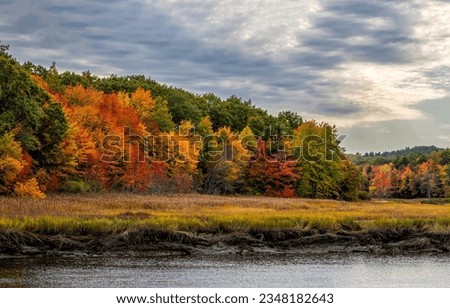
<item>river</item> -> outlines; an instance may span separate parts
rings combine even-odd
[[[450,268],[448,255],[378,256],[362,254],[336,255],[265,255],[251,256],[247,255],[168,257],[116,257],[0,258],[0,287],[157,287],[161,288],[170,287],[290,287],[300,288],[307,287],[450,287]]]

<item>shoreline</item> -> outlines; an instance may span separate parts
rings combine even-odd
[[[318,230],[262,230],[238,231],[227,233],[193,233],[178,231],[170,231],[147,228],[140,228],[116,234],[42,234],[23,231],[0,231],[0,257],[33,257],[46,256],[50,257],[79,256],[133,256],[137,255],[146,256],[203,255],[246,254],[328,254],[337,253],[402,254],[450,254],[450,232],[432,232],[424,230],[402,229],[394,229],[354,231],[322,232]]]
[[[42,199],[1,198],[0,217],[0,256],[131,255],[176,255],[314,253],[320,254],[335,253],[407,254],[422,253],[450,253],[450,205],[421,204],[418,200],[403,200],[352,202],[325,200],[293,199],[258,197],[192,195],[173,195],[165,196],[118,194],[88,195],[57,195]]]

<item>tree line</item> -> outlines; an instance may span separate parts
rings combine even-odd
[[[410,152],[406,155],[388,159],[384,159],[377,164],[377,160],[371,163],[362,162],[360,166],[364,180],[363,181],[363,189],[372,195],[377,197],[398,198],[450,198],[450,149],[437,149],[427,155],[419,152]]]
[[[164,85],[144,76],[119,76],[99,77],[90,73],[58,72],[55,64],[47,68],[29,63],[19,64],[8,52],[6,47],[0,50],[0,194],[37,197],[43,197],[49,192],[121,191],[155,193],[180,193],[195,192],[211,194],[238,194],[354,200],[365,197],[368,191],[378,196],[376,175],[380,166],[360,167],[348,160],[339,142],[336,127],[325,122],[305,121],[296,112],[284,111],[275,116],[247,101],[235,96],[223,99],[212,93],[197,95],[181,89]],[[448,163],[439,172],[448,172]]]

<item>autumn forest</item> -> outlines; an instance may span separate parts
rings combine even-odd
[[[327,123],[304,119],[295,112],[284,111],[275,116],[247,101],[235,96],[223,99],[212,93],[197,95],[181,89],[164,85],[143,76],[121,76],[98,77],[87,71],[80,74],[69,72],[58,72],[56,65],[46,68],[29,63],[19,64],[8,52],[7,46],[1,46],[0,57],[0,194],[37,198],[44,198],[46,194],[54,192],[74,193],[111,191],[159,194],[196,192],[206,194],[261,195],[290,198],[294,197],[348,200],[360,200],[372,197],[393,198],[450,198],[450,150],[433,148],[430,152],[401,154],[377,160],[373,155],[347,155],[341,145],[336,126]]]

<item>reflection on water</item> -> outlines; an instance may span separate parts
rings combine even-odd
[[[32,258],[0,258],[0,287],[450,287],[450,266],[448,266],[449,256],[380,256],[358,255],[297,256],[291,255],[277,256],[271,255],[249,256],[231,256],[157,257],[148,258],[134,257]]]

